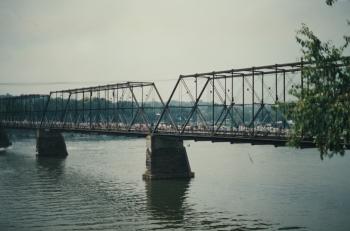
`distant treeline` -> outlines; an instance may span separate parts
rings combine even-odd
[[[41,98],[35,99],[13,100],[2,100],[11,95],[2,95],[0,98],[0,115],[1,119],[14,117],[18,119],[23,118],[31,121],[31,116],[37,119],[42,116],[45,108],[47,108],[45,114],[46,120],[72,120],[77,121],[77,117],[79,117],[78,121],[90,121],[90,118],[96,122],[130,122],[135,115],[139,115],[136,122],[142,122],[141,111],[151,123],[155,123],[159,118],[163,110],[163,106],[161,102],[157,101],[146,102],[142,104],[131,101],[132,100],[115,102],[101,98],[87,98],[78,100],[74,99],[51,98],[49,103]],[[193,111],[193,116],[190,118],[189,123],[201,123],[204,119],[208,124],[212,124],[212,120],[222,122],[227,125],[237,126],[243,123],[248,124],[252,121],[254,108],[254,118],[255,124],[263,123],[272,123],[281,122],[284,118],[281,111],[276,106],[255,104],[253,109],[252,104],[239,105],[229,106],[231,105],[213,104],[209,102],[200,101],[198,105],[198,109]],[[169,111],[174,122],[182,124],[188,119],[193,107],[193,102],[184,102],[173,100],[169,106]],[[162,122],[169,123],[170,121],[168,116],[164,116]]]

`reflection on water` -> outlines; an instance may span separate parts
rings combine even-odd
[[[210,209],[203,211],[199,211],[195,209],[195,205],[187,202],[189,196],[188,194],[191,184],[191,180],[160,180],[156,181],[145,181],[147,200],[147,207],[151,214],[151,221],[154,226],[153,229],[177,229],[200,230],[265,230],[276,226],[260,219],[253,219],[246,215],[230,211],[210,211]],[[292,230],[300,227],[289,227]]]
[[[170,222],[182,223],[184,218],[186,207],[184,207],[184,202],[187,197],[187,192],[190,184],[190,180],[159,180],[155,181],[145,181],[146,188],[147,200],[147,204],[148,208],[151,212],[154,219],[158,219]]]
[[[41,157],[37,156],[36,160],[38,172],[40,174],[46,174],[48,178],[49,177],[53,179],[58,179],[63,173],[64,175],[65,160],[67,159],[63,158]]]

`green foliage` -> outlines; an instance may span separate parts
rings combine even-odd
[[[326,0],[326,4],[329,5],[333,5],[337,0]]]
[[[293,132],[289,143],[295,146],[299,146],[303,137],[309,137],[314,139],[316,145],[319,149],[321,154],[321,159],[325,156],[331,156],[336,153],[344,154],[345,146],[350,144],[350,64],[349,59],[343,57],[343,51],[348,45],[347,39],[344,45],[338,48],[328,42],[321,42],[317,37],[307,26],[303,24],[297,35],[297,42],[301,45],[304,61],[314,63],[303,68],[302,72],[304,87],[299,86],[291,92],[298,99],[291,111],[290,115],[294,122]],[[339,61],[347,65],[344,67],[338,67]]]

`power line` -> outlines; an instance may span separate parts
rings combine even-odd
[[[54,85],[66,85],[85,84],[106,84],[118,82],[122,82],[131,81],[129,80],[121,80],[117,81],[69,81],[49,82],[4,82],[0,82],[0,85],[3,86],[34,86],[41,85],[45,86]],[[142,81],[145,81],[162,82],[173,81],[177,80],[176,78],[173,78],[169,79],[147,79]]]

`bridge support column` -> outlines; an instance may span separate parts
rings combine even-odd
[[[12,143],[11,143],[5,130],[0,128],[0,148],[6,148],[12,145]]]
[[[144,180],[162,179],[183,178],[190,178],[194,177],[194,173],[191,170],[190,165],[188,159],[186,150],[181,139],[173,137],[164,137],[151,135],[146,138],[147,145],[146,156],[146,171],[143,175]]]
[[[37,132],[37,140],[36,145],[37,155],[40,157],[56,157],[63,158],[67,156],[68,154],[65,143],[64,138],[61,133],[56,131],[46,130],[39,129]]]

